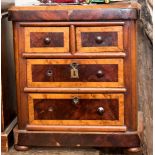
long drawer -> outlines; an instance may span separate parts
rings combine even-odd
[[[32,94],[28,94],[29,117],[29,124],[38,125],[92,125],[102,126],[107,125],[124,125],[124,95],[122,94],[43,94],[36,93]]]
[[[62,88],[66,87],[68,88],[73,87],[77,88],[78,87],[83,88],[81,87],[86,87],[90,88],[94,87],[98,88],[107,87],[122,87],[124,86],[124,82],[123,59],[65,59],[67,60],[61,59],[30,59],[28,60],[27,61],[27,79],[28,87],[62,87]]]

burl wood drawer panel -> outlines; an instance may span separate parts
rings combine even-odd
[[[67,60],[61,59],[30,59],[28,60],[27,61],[27,77],[28,87],[122,87],[124,86],[123,65],[123,59],[65,59]]]
[[[105,52],[112,51],[114,52],[119,51],[123,51],[123,27],[121,26],[109,26],[107,27],[77,27],[76,30],[76,35],[77,51],[80,52]]]
[[[28,95],[29,115],[29,124],[48,125],[123,125],[124,123],[124,95],[122,94],[30,94]]]
[[[69,52],[69,28],[67,27],[25,27],[25,52]]]

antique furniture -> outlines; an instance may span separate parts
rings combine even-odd
[[[6,1],[2,0],[1,17],[1,65],[1,113],[1,148],[2,152],[7,152],[9,148],[13,143],[13,129],[17,122],[16,113],[16,105],[15,76],[14,56],[13,49],[13,41],[12,26],[12,22],[8,21],[8,14],[7,10],[13,2],[13,0],[10,0],[6,6]]]
[[[130,148],[129,151],[136,151],[140,146],[139,132],[137,129],[138,123],[137,112],[136,71],[136,21],[139,15],[139,5],[134,2],[123,2],[104,5],[69,5],[12,7],[9,11],[9,18],[13,21],[14,33],[14,39],[16,62],[16,73],[18,108],[18,128],[14,129],[15,139],[15,148],[18,150],[25,150],[30,146],[64,146],[113,147]]]

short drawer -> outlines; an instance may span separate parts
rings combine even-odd
[[[67,27],[31,27],[25,27],[25,52],[61,52],[69,52],[69,28]]]
[[[123,59],[65,59],[67,60],[61,59],[31,59],[27,60],[27,73],[28,87],[82,87],[122,87],[124,86],[123,65]]]
[[[29,115],[29,124],[48,125],[123,125],[124,123],[124,95],[122,94],[30,94],[28,95]]]
[[[77,51],[80,52],[109,52],[113,51],[115,52],[119,51],[123,51],[123,27],[121,26],[109,26],[107,27],[77,27],[76,29],[76,33]]]

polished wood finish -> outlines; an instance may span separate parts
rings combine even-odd
[[[126,53],[120,52],[113,52],[97,53],[97,54],[92,52],[88,54],[89,53],[79,52],[77,54],[77,52],[73,54],[73,51],[71,55],[71,53],[58,53],[56,54],[52,52],[53,53],[27,53],[29,52],[25,53],[23,51],[22,56],[24,58],[36,58],[40,59],[41,58],[75,58],[76,55],[76,58],[122,58],[126,57]]]
[[[37,120],[118,120],[118,107],[119,109],[118,100],[116,99],[90,99],[78,99],[80,100],[79,103],[75,104],[73,102],[74,99],[56,99],[58,100],[52,99],[35,99],[33,100],[34,108],[34,119]],[[61,109],[61,107],[67,106],[67,108]]]
[[[89,20],[95,21],[104,19],[107,20],[115,20],[126,19],[124,20],[137,19],[138,17],[138,9],[141,7],[134,2],[124,2],[122,3],[118,3],[103,5],[105,4],[97,5],[89,5],[85,6],[76,5],[64,6],[58,5],[57,7],[53,6],[38,6],[32,7],[34,6],[24,7],[13,7],[10,9],[9,16],[11,20],[16,21],[65,21],[79,21],[77,20],[84,21],[91,21]],[[120,10],[121,8],[121,12],[120,14]]]
[[[78,70],[79,78],[71,78],[71,69],[72,69],[70,65],[62,64],[58,65],[56,64],[50,65],[46,64],[48,65],[41,64],[43,65],[36,65],[34,64],[30,67],[32,67],[32,82],[118,82],[118,65],[116,64],[98,64],[100,65],[92,64],[78,64]],[[37,74],[40,73],[39,75]],[[86,71],[88,72],[85,72]]]
[[[108,26],[106,27],[78,27],[76,28],[77,42],[77,51],[82,52],[97,52],[114,51],[123,51],[123,30],[122,26]],[[100,42],[99,40],[100,38]]]
[[[127,130],[126,126],[74,126],[76,125],[72,126],[65,126],[53,125],[51,126],[47,125],[41,126],[43,125],[34,125],[28,124],[26,127],[27,130],[32,131],[55,131],[53,132],[58,131],[62,131],[77,132],[77,131],[80,132],[115,132],[115,131],[119,132],[123,132]]]
[[[94,133],[88,132],[75,132],[77,133],[71,132],[61,132],[45,131],[47,132],[41,131],[33,131],[19,130],[15,129],[14,131],[15,135],[15,144],[21,145],[32,146],[53,146],[72,147],[81,147],[79,146],[88,147],[124,147],[122,148],[131,147],[136,147],[140,146],[140,141],[138,137],[138,133],[136,132],[98,132]],[[44,137],[44,142],[43,140]]]
[[[34,32],[30,32],[30,46],[31,48],[44,47],[63,47],[64,45],[63,33],[61,32],[36,32],[38,33]]]
[[[45,27],[47,28],[39,27],[27,27],[24,29],[25,35],[25,52],[60,52],[69,52],[69,28],[67,27],[61,27],[61,29],[57,27]],[[48,45],[45,40],[46,38],[47,36],[50,40]]]
[[[123,87],[124,85],[123,60],[121,59],[75,59],[77,60],[71,59],[51,59],[53,60],[47,59],[30,59],[28,60],[27,61],[27,73],[28,87],[95,87]],[[70,64],[75,63],[75,61],[78,65],[79,75],[79,79],[72,79],[70,73],[71,69]],[[103,70],[104,74],[103,78],[98,78],[96,74],[98,70]],[[54,74],[50,77],[49,78],[46,74],[50,68],[53,73]],[[36,70],[36,74],[41,73],[41,77],[34,75]],[[104,65],[99,65],[102,64]]]
[[[105,5],[67,6],[41,6],[19,7],[14,7],[9,10],[10,18],[14,23],[16,66],[17,91],[18,107],[18,129],[15,130],[15,143],[19,146],[83,146],[136,148],[140,146],[139,132],[137,130],[137,106],[136,83],[136,21],[139,11],[139,4],[132,2],[124,2]],[[58,35],[54,40],[51,41],[51,34]],[[61,47],[61,51],[56,49]],[[79,65],[73,67],[75,63]],[[64,41],[62,39],[62,32]]]
[[[29,94],[28,98],[29,110],[29,122],[30,124],[61,125],[123,125],[124,119],[124,98],[122,94],[69,94]],[[105,109],[105,114],[101,117],[97,112],[97,108],[101,107],[102,105]],[[75,105],[74,106],[73,100],[76,96],[80,99],[79,104]],[[62,106],[63,108],[66,104],[66,109],[61,109]],[[93,104],[90,107],[89,104]],[[49,111],[49,108],[51,108],[51,111]],[[118,108],[119,105],[119,110]]]
[[[69,26],[73,28],[75,26],[117,26],[115,25],[120,26],[122,26],[126,23],[122,21],[117,21],[113,22],[109,21],[107,22],[103,21],[101,22],[99,21],[95,22],[97,21],[89,22],[91,21],[86,22],[82,21],[84,22],[73,21],[75,22],[64,22],[66,21],[62,22],[58,21],[56,22],[52,22],[48,21],[50,22],[20,22],[20,26],[25,27],[35,27],[40,26],[38,27],[43,26]],[[73,35],[73,32],[72,33]]]
[[[73,55],[76,51],[76,46],[75,41],[76,39],[75,35],[76,37],[75,32],[75,26],[74,25],[70,25],[70,51]]]
[[[15,54],[16,72],[16,90],[17,98],[18,114],[17,112],[18,118],[18,126],[20,129],[25,128],[27,123],[25,122],[28,122],[28,117],[27,119],[28,113],[27,100],[27,96],[23,91],[21,93],[21,90],[23,90],[26,85],[26,61],[22,61],[22,59],[20,57],[22,52],[24,48],[24,39],[26,38],[23,38],[24,34],[23,28],[19,29],[19,24],[17,23],[13,23],[14,32],[14,36]],[[21,111],[23,112],[18,112]]]
[[[54,146],[73,147],[78,147],[82,146],[89,147],[124,147],[122,148],[130,147],[139,146],[140,142],[139,142],[137,133],[125,134],[121,133],[117,134],[117,132],[115,133],[109,133],[103,134],[105,133],[95,134],[91,134],[87,133],[87,134],[82,133],[77,134],[79,133],[74,134],[72,133],[66,133],[40,132],[30,132],[29,131],[25,132],[19,133],[19,137],[18,142],[19,145],[34,146]],[[113,141],[113,143],[110,143],[106,140],[108,139],[111,141]],[[45,141],[42,140],[42,138],[43,136]]]
[[[31,88],[25,87],[24,90],[24,92],[30,93],[34,92],[47,93],[52,93],[50,92],[57,93],[74,93],[78,92],[83,93],[123,93],[127,92],[126,88],[44,88],[46,87],[42,88],[34,88],[36,87]]]

